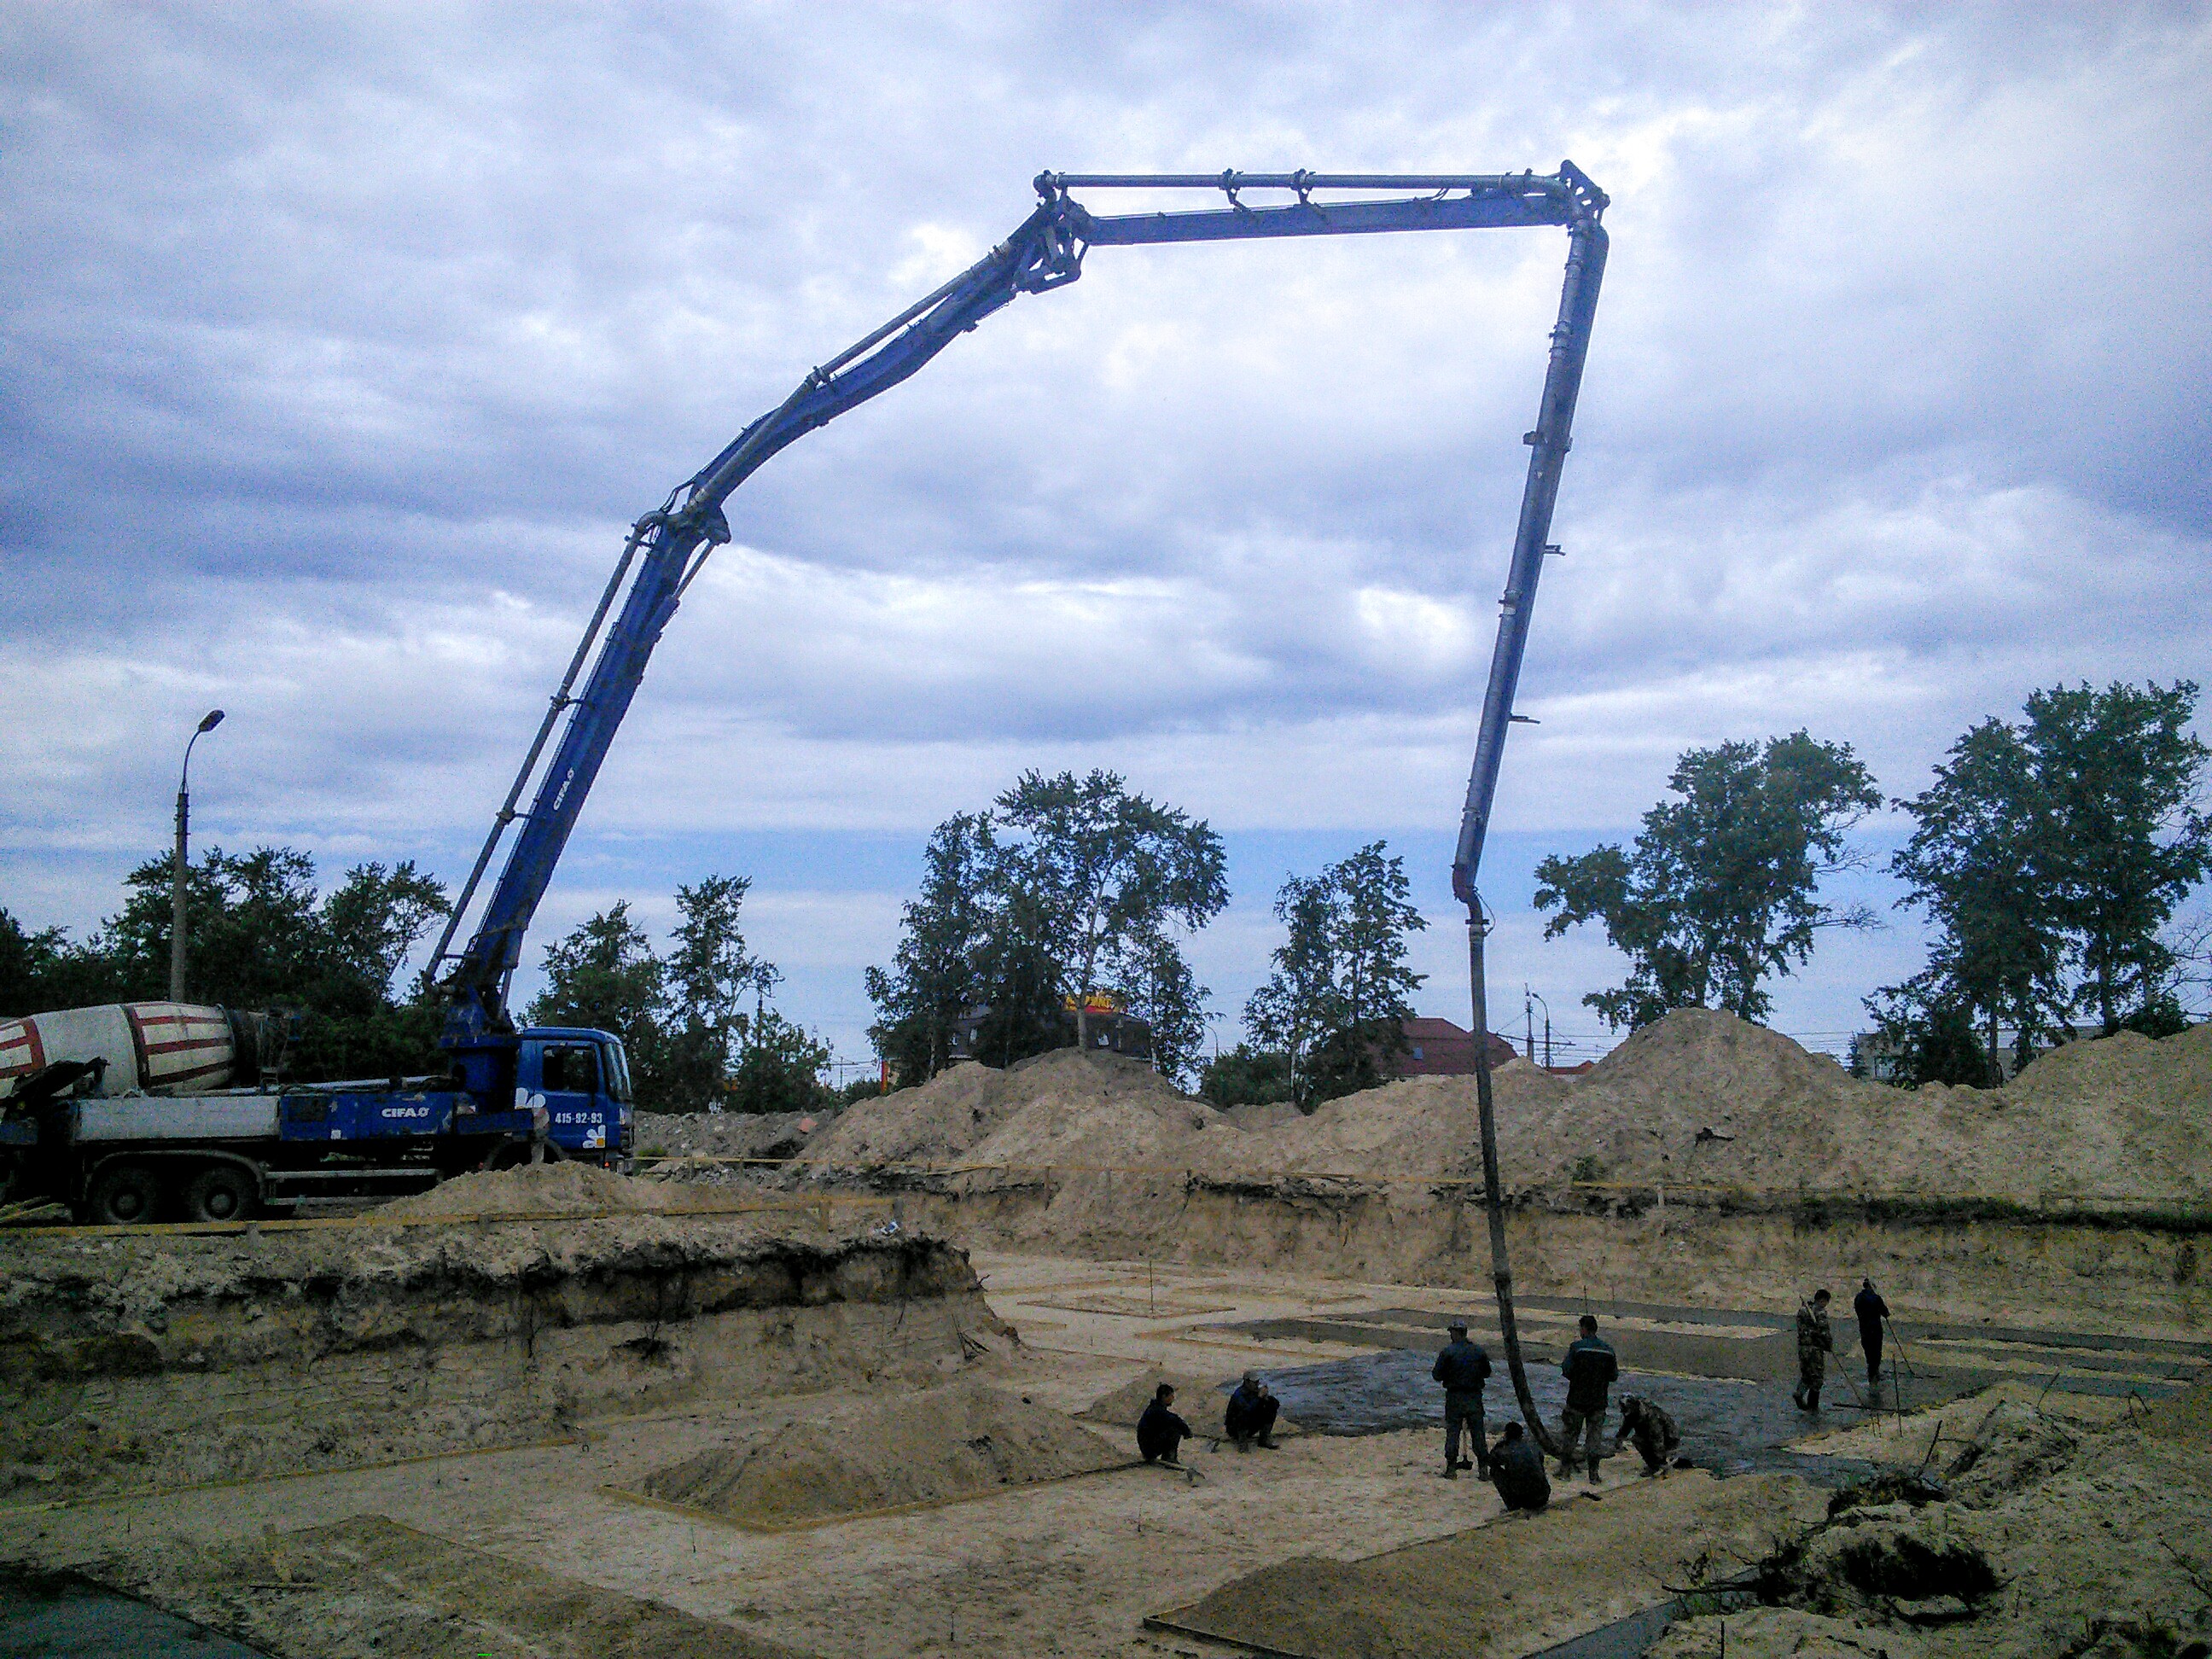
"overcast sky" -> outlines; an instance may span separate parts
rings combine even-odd
[[[164,845],[178,751],[205,708],[230,711],[194,762],[202,843],[302,845],[333,866],[410,856],[458,880],[633,520],[826,358],[975,258],[1028,212],[1038,170],[1547,170],[1570,156],[1612,195],[1613,253],[1528,664],[1486,886],[1502,912],[1492,973],[1501,1026],[1533,983],[1565,1027],[1596,1030],[1577,1000],[1615,971],[1598,939],[1541,944],[1527,899],[1535,859],[1632,831],[1683,747],[1804,728],[1854,745],[1892,795],[1911,794],[1960,730],[2057,681],[2204,678],[2212,668],[2211,14],[2203,7],[945,6],[204,7],[81,4],[0,10],[0,902],[33,924],[94,925],[130,866]],[[1095,252],[1074,287],[1018,301],[897,389],[793,447],[732,500],[734,532],[672,625],[533,936],[535,947],[617,896],[665,921],[673,886],[713,869],[755,876],[751,936],[790,972],[787,1011],[862,1054],[861,966],[887,958],[928,827],[1036,768],[1109,766],[1229,836],[1239,900],[1195,952],[1229,1014],[1264,970],[1274,884],[1381,836],[1406,854],[1431,929],[1424,1011],[1465,1018],[1465,961],[1446,875],[1565,246],[1548,229]],[[1777,1003],[1783,1030],[1847,1030],[1867,989],[1919,966],[1918,932],[1906,917],[1882,936],[1828,944]]]

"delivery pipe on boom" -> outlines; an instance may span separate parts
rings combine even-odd
[[[1561,1449],[1540,1420],[1528,1382],[1513,1304],[1497,1139],[1486,1000],[1485,939],[1489,926],[1476,883],[1535,598],[1546,555],[1560,475],[1566,453],[1607,250],[1607,236],[1595,214],[1571,228],[1569,257],[1537,425],[1525,438],[1532,451],[1483,708],[1452,876],[1455,896],[1467,906],[1471,1001],[1486,1219],[1502,1339],[1516,1398],[1533,1435],[1546,1451],[1559,1455]]]

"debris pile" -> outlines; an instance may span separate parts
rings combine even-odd
[[[1869,1503],[1838,1501],[1832,1515],[1768,1556],[1759,1571],[1762,1607],[1679,1623],[1654,1651],[1655,1659],[1717,1659],[1723,1650],[1742,1656],[1810,1652],[1911,1654],[1924,1659],[2003,1653],[2145,1656],[2203,1651],[2212,1626],[2212,1448],[2198,1426],[2212,1415],[2212,1387],[2203,1386],[2152,1410],[2151,1422],[2085,1430],[2014,1402],[1996,1407],[1945,1468],[1945,1495]],[[1875,1496],[1901,1490],[1893,1477]]]

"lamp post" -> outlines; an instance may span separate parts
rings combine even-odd
[[[210,711],[199,723],[186,745],[176,805],[175,842],[173,874],[173,914],[169,994],[171,1001],[181,1002],[185,997],[186,961],[186,887],[188,822],[188,779],[191,752],[199,736],[211,732],[224,718],[224,711],[220,708]]]
[[[1542,1005],[1545,1012],[1543,1057],[1542,1065],[1548,1071],[1552,1064],[1550,1019],[1547,1002],[1524,983],[1524,1017],[1527,1022],[1526,1038],[1528,1059],[1533,1065],[1535,1059],[1535,1040],[1533,1005]]]

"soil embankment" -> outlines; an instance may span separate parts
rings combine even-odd
[[[354,1226],[268,1226],[218,1234],[39,1234],[9,1237],[0,1301],[0,1495],[59,1497],[343,1467],[565,1435],[593,1417],[764,1390],[799,1389],[871,1374],[933,1376],[1000,1331],[960,1249],[909,1231],[878,1237],[862,1221],[823,1224],[814,1208],[757,1214],[655,1214],[623,1206],[633,1200],[694,1206],[710,1195],[556,1165],[457,1182]],[[605,1184],[613,1199],[578,1218],[579,1199]],[[447,1219],[451,1215],[520,1212],[545,1222]]]
[[[1516,1062],[1496,1073],[1499,1137],[1517,1275],[1526,1287],[1646,1300],[1795,1303],[1810,1284],[1873,1276],[1898,1306],[2030,1322],[2056,1315],[2195,1327],[2203,1317],[2197,1265],[2212,1191],[2212,1027],[2156,1042],[2130,1034],[2069,1046],[2039,1060],[2004,1090],[1898,1090],[1859,1080],[1779,1035],[1711,1011],[1684,1010],[1638,1033],[1583,1078],[1563,1080]],[[906,1217],[969,1243],[1024,1251],[1266,1265],[1412,1283],[1484,1284],[1477,1115],[1471,1078],[1413,1079],[1327,1103],[1310,1116],[1254,1123],[1180,1094],[1140,1064],[1066,1050],[1002,1071],[963,1065],[927,1085],[852,1107],[778,1178],[784,1183],[899,1194]]]

